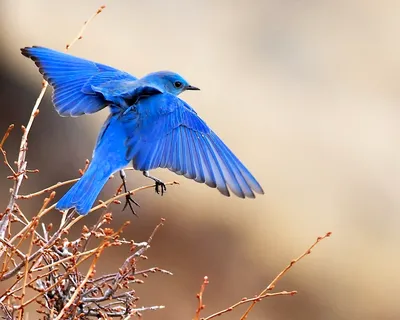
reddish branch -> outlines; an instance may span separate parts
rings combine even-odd
[[[298,291],[282,291],[274,293],[270,293],[271,290],[274,289],[277,283],[294,265],[311,252],[318,243],[331,235],[331,231],[322,236],[323,237],[318,237],[314,243],[302,254],[297,258],[291,261],[270,283],[261,293],[252,298],[246,298],[246,297],[227,308],[219,311],[206,317],[200,318],[200,313],[206,307],[203,303],[203,295],[206,286],[209,282],[207,277],[205,277],[203,283],[197,296],[199,303],[193,320],[209,320],[217,317],[227,313],[242,305],[246,304],[250,304],[250,305],[244,314],[239,318],[242,320],[246,319],[248,315],[256,303],[264,299],[269,297],[282,296],[291,296],[295,295]]]

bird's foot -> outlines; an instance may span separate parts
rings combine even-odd
[[[122,211],[124,211],[128,205],[130,209],[135,216],[137,216],[137,215],[133,207],[133,204],[139,207],[141,206],[133,199],[131,194],[129,193],[126,197],[125,204]]]
[[[141,206],[132,198],[132,194],[130,192],[124,197],[126,198],[125,203],[125,204],[122,211],[124,211],[128,205],[134,215],[137,216],[137,215],[134,209],[133,208],[132,204],[134,204],[139,207]],[[126,175],[124,170],[120,170],[120,176],[122,180],[122,185],[120,188],[124,187],[124,193],[128,192],[128,189],[126,183]]]
[[[162,197],[165,191],[166,193],[167,187],[166,189],[166,184],[162,181],[158,179],[153,180],[155,181],[155,191],[157,194],[161,194]]]
[[[149,171],[143,171],[143,175],[148,178],[152,179],[155,183],[155,191],[157,194],[161,194],[161,197],[167,189],[165,183],[159,179],[150,175]]]

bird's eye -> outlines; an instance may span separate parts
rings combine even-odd
[[[181,88],[182,86],[182,82],[178,81],[176,81],[175,80],[174,85],[176,88]]]

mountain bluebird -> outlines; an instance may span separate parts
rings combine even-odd
[[[149,174],[149,170],[157,168],[167,168],[175,173],[217,189],[223,195],[230,196],[230,192],[241,198],[255,198],[255,193],[264,194],[263,189],[251,173],[187,103],[177,96],[187,90],[198,90],[178,74],[168,71],[151,73],[139,79],[127,73],[108,66],[42,47],[33,46],[21,49],[23,55],[33,60],[38,67],[40,72],[53,88],[52,100],[56,110],[62,116],[77,116],[94,113],[108,106],[110,113],[99,134],[90,165],[82,177],[57,203],[56,208],[60,210],[75,208],[79,214],[84,215],[89,212],[98,195],[111,175],[124,168],[131,162],[134,169],[142,171],[145,176],[154,180],[156,192],[164,192],[166,188],[163,182]]]

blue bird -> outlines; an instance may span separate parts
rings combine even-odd
[[[255,193],[264,194],[263,189],[251,173],[187,103],[176,96],[187,90],[198,90],[178,74],[168,71],[162,71],[149,74],[139,79],[127,73],[108,66],[42,47],[29,47],[21,49],[22,54],[35,62],[40,72],[53,88],[52,100],[56,110],[62,116],[79,116],[83,114],[90,114],[109,106],[110,114],[100,132],[89,167],[81,178],[58,202],[56,208],[62,210],[73,208],[80,214],[87,214],[110,176],[114,173],[125,168],[131,161],[134,169],[142,171],[144,175],[155,181],[155,189],[157,193],[166,191],[165,183],[150,175],[149,171],[156,168],[167,168],[175,173],[217,189],[223,195],[230,196],[230,192],[241,198],[255,198]]]

